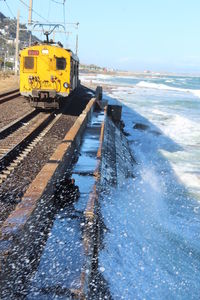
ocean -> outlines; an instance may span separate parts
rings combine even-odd
[[[116,189],[111,190],[110,195],[105,197],[101,205],[103,218],[107,229],[104,238],[104,246],[100,253],[100,270],[108,284],[113,299],[200,299],[200,121],[200,77],[153,74],[141,74],[135,76],[83,75],[81,77],[82,83],[106,84],[109,88],[103,95],[109,100],[114,99],[123,106],[122,116],[131,149],[137,163],[134,168],[135,179],[129,179]]]

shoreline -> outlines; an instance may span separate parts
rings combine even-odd
[[[116,85],[112,84],[111,86],[111,84],[97,83],[82,81],[81,80],[81,84],[84,86],[85,86],[89,89],[93,90],[94,93],[95,91],[97,87],[97,86],[101,86],[103,90],[103,94],[104,92],[111,93],[112,93],[112,90],[116,88],[115,87],[117,88],[118,87],[117,83]]]
[[[165,76],[180,77],[200,77],[200,73],[184,73],[166,72],[143,72],[125,71],[100,71],[90,70],[86,70],[80,69],[79,74],[84,76],[84,75],[88,76],[103,75],[107,76],[126,77],[150,77],[154,76],[161,77]]]
[[[96,74],[88,73],[81,73],[80,76],[81,83],[89,88],[94,89],[98,86],[102,86],[104,90],[112,94],[116,90],[126,90],[127,93],[132,92],[133,89],[139,88],[147,90],[151,89],[157,91],[161,91],[179,93],[189,94],[199,99],[200,97],[200,85],[195,77],[193,77],[194,81],[194,85],[190,85],[191,78],[179,79],[177,77],[173,78],[164,78],[160,76],[158,77],[153,76],[134,77],[120,76],[104,74],[104,77],[100,77],[103,75],[100,73],[94,73]],[[186,83],[181,85],[180,80],[188,81]],[[131,89],[131,91],[128,90]]]

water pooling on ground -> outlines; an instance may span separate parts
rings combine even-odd
[[[50,233],[47,242],[40,260],[39,267],[32,278],[29,293],[26,299],[32,300],[35,299],[39,300],[54,299],[70,299],[74,298],[70,294],[70,290],[79,290],[81,287],[81,276],[85,266],[85,255],[83,242],[84,214],[89,197],[89,195],[92,190],[95,180],[93,174],[97,165],[97,161],[96,157],[99,146],[99,142],[101,126],[104,118],[104,113],[94,113],[91,122],[87,127],[83,137],[82,145],[80,151],[80,156],[72,171],[72,177],[79,188],[80,196],[75,203],[70,203],[64,207],[56,214],[53,226]]]
[[[200,125],[199,121],[200,103],[199,93],[200,87],[200,79],[196,77],[149,75],[122,78],[102,76],[83,78],[89,81],[106,83],[114,85],[107,96],[117,99],[123,106],[123,117],[126,132],[130,134],[128,138],[134,155],[138,164],[134,171],[136,176],[134,180],[127,180],[122,187],[112,191],[102,204],[102,212],[105,224],[108,229],[104,239],[105,246],[100,255],[100,269],[109,284],[113,299],[200,299],[200,164]]]

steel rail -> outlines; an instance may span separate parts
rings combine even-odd
[[[8,101],[13,99],[19,96],[20,96],[20,94],[19,89],[15,89],[13,90],[7,91],[3,93],[0,94],[0,104],[1,104]]]
[[[17,130],[21,127],[25,125],[23,124],[28,122],[40,112],[37,110],[31,110],[31,111],[27,113],[21,117],[7,125],[0,130],[0,140],[6,137],[12,133]]]
[[[6,170],[7,167],[15,160],[38,135],[50,124],[56,116],[53,111],[51,114],[49,114],[47,118],[46,118],[35,128],[23,139],[10,150],[5,154],[4,154],[0,160],[0,171],[1,173]]]

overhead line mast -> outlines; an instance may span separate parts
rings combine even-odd
[[[36,13],[35,14],[46,22],[47,22],[49,21],[45,18],[32,8],[32,12]],[[30,5],[27,4],[23,1],[25,0],[19,0],[25,7],[29,9]]]
[[[32,23],[32,12],[33,0],[30,0],[29,3],[29,15],[28,24],[31,25]]]
[[[18,63],[19,47],[19,25],[20,11],[18,10],[17,18],[17,22],[16,35],[16,41],[15,56],[15,75],[17,75],[18,71]]]
[[[33,7],[32,9],[33,5],[33,0],[30,0],[29,3],[29,13],[28,24],[30,27],[30,32],[29,47],[31,45],[32,39],[32,13]]]

